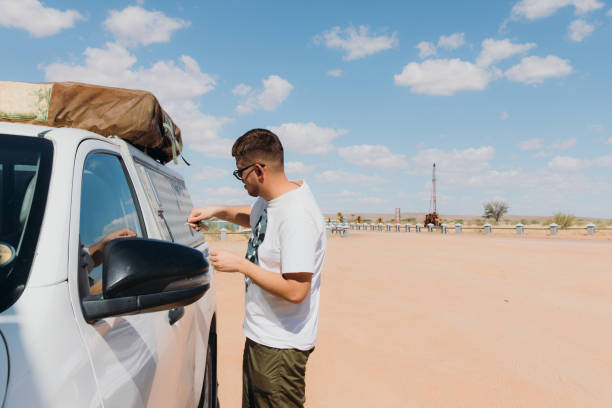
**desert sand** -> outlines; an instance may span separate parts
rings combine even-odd
[[[323,271],[318,341],[307,367],[306,407],[612,407],[612,243],[608,240],[498,235],[421,233],[417,234],[352,231],[348,238],[330,237]],[[239,407],[241,399],[241,363],[244,338],[241,330],[244,302],[243,278],[239,274],[215,273],[218,301],[219,379],[220,403],[226,408]],[[226,242],[210,241],[210,246],[244,255],[246,239],[235,236]]]

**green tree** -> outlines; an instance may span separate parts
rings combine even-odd
[[[497,222],[508,212],[509,206],[505,201],[501,200],[495,200],[491,201],[483,203],[484,209],[484,218],[493,218]]]
[[[344,222],[344,217],[342,213],[340,212],[337,213],[337,214],[339,222],[342,223]]]

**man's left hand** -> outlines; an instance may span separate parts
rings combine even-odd
[[[249,262],[248,260],[233,253],[227,251],[219,250],[211,250],[210,255],[210,261],[216,271],[223,272],[242,272],[242,268],[245,262]]]

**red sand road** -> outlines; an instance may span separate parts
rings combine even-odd
[[[323,273],[318,341],[307,367],[307,407],[612,407],[612,242],[501,236],[361,232],[353,231],[348,238],[332,237],[328,242],[328,251]],[[218,307],[220,403],[226,408],[239,407],[241,399],[241,363],[244,338],[241,331],[244,302],[243,281],[241,275],[216,273]],[[246,240],[225,242],[211,241],[210,246],[244,254]]]

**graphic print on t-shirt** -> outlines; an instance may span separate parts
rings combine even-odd
[[[263,241],[264,240],[267,226],[267,209],[264,209],[256,225],[252,230],[250,234],[247,251],[245,257],[251,262],[259,266],[258,252],[258,248]],[[245,291],[248,290],[249,285],[251,281],[245,274]]]

